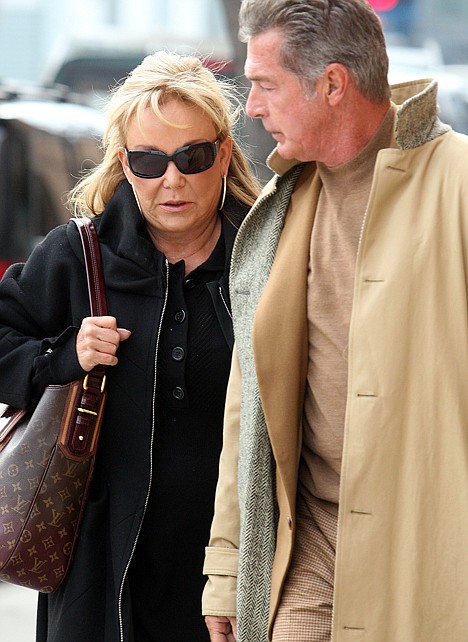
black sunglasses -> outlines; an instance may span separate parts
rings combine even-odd
[[[169,161],[173,161],[179,171],[184,174],[194,174],[206,171],[213,166],[219,149],[220,141],[218,138],[214,143],[209,142],[205,142],[188,145],[177,149],[172,155],[168,155],[163,152],[155,150],[131,150],[125,149],[128,164],[133,174],[141,178],[157,178],[163,176],[166,171]]]

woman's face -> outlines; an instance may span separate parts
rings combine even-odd
[[[129,167],[125,150],[119,151],[119,158],[128,181],[132,184],[137,195],[142,213],[147,222],[153,237],[175,241],[183,241],[192,239],[205,230],[217,216],[217,209],[220,198],[223,175],[227,174],[231,155],[232,141],[229,137],[221,143],[213,166],[206,171],[190,175],[181,173],[173,161],[169,162],[165,172],[160,178],[140,178],[134,175]],[[167,102],[161,110],[163,116],[176,125],[182,125],[183,128],[174,127],[160,120],[151,109],[146,109],[140,122],[135,116],[130,120],[126,142],[127,150],[157,150],[170,155],[182,147],[196,143],[209,142],[213,143],[216,139],[216,130],[208,116],[198,107],[174,99]]]

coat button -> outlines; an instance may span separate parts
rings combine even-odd
[[[290,530],[292,530],[293,522],[291,517],[288,517],[288,526]]]
[[[175,319],[176,323],[181,324],[185,321],[186,316],[186,312],[182,309],[175,312],[174,317],[174,321]]]
[[[179,347],[175,347],[172,351],[172,356],[173,360],[179,362],[183,360],[185,356],[185,352],[183,348]]]
[[[185,283],[184,284],[187,289],[192,289],[196,286],[196,282],[195,278],[191,277],[189,277],[185,279]]]
[[[183,400],[185,396],[185,394],[184,390],[180,387],[176,386],[178,387],[173,388],[172,393],[173,397],[178,400]]]

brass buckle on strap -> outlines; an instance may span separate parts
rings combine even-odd
[[[88,389],[88,384],[89,374],[87,374],[84,379],[83,384],[84,391]],[[105,389],[106,383],[106,375],[104,375],[101,384],[101,393],[103,393]]]
[[[97,416],[98,413],[94,411],[89,410],[84,408],[79,407],[77,408],[78,412],[83,412],[81,413],[89,414],[95,416]]]

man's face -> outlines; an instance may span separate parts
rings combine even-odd
[[[251,81],[251,88],[246,107],[248,115],[255,118],[261,118],[265,128],[277,142],[278,153],[285,159],[296,159],[302,161],[321,160],[323,153],[322,145],[325,141],[325,126],[328,119],[327,102],[323,99],[320,89],[321,80],[317,84],[317,90],[313,96],[307,97],[297,77],[282,66],[279,60],[279,51],[283,38],[282,34],[275,30],[271,30],[253,37],[248,42],[245,70],[246,77]]]

